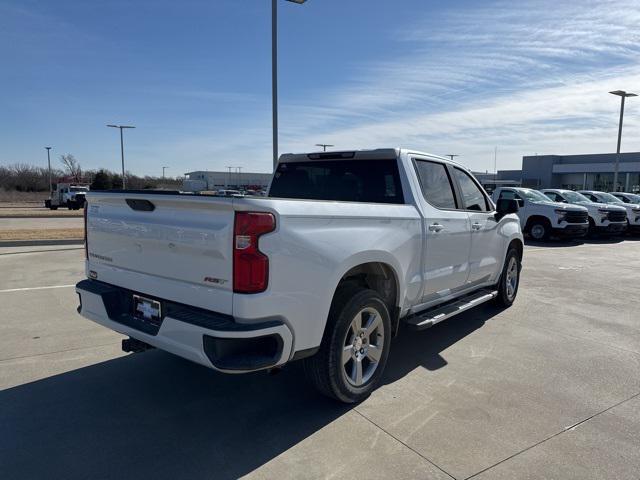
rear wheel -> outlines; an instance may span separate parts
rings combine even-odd
[[[310,380],[321,393],[346,403],[353,403],[361,401],[371,394],[381,377],[385,367],[389,351],[391,335],[390,318],[386,304],[375,291],[361,287],[350,286],[342,289],[338,292],[332,305],[320,350],[314,356],[304,360],[305,371]]]
[[[513,303],[517,295],[519,285],[521,266],[520,256],[515,248],[510,248],[506,257],[505,262],[498,286],[498,294],[495,301],[500,305],[506,307],[510,307]]]

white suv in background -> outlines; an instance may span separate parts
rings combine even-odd
[[[589,225],[587,208],[577,205],[569,205],[565,203],[554,202],[539,191],[527,188],[513,187],[501,187],[494,191],[492,197],[494,202],[505,199],[516,199],[519,206],[518,215],[524,233],[528,234],[535,240],[546,240],[552,235],[564,237],[584,237],[588,232]]]
[[[619,206],[610,204],[595,202],[583,195],[575,191],[560,189],[545,189],[541,191],[553,201],[563,203],[574,204],[587,207],[589,216],[589,233],[608,233],[615,234],[624,232],[627,228],[627,214],[625,209]]]
[[[593,201],[620,206],[626,208],[628,226],[629,230],[633,230],[636,231],[640,229],[640,204],[634,203],[627,203],[613,195],[614,194],[598,191],[582,190],[578,192],[581,193]]]

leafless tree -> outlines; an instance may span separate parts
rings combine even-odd
[[[65,154],[60,156],[60,160],[69,176],[72,177],[75,182],[80,182],[82,179],[82,170],[79,162],[75,158],[72,154]]]

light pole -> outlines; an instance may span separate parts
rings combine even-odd
[[[122,167],[122,190],[126,189],[125,170],[124,158],[123,135],[123,129],[132,129],[136,126],[118,125],[114,125],[110,124],[106,127],[117,128],[120,130],[121,155]]]
[[[52,147],[48,146],[44,147],[47,151],[48,167],[49,187],[49,197],[51,200],[52,196],[52,176],[50,160],[50,151]]]
[[[459,154],[447,154],[446,156],[450,157],[451,161],[453,161],[455,157],[459,156]]]
[[[227,190],[229,187],[229,185],[231,180],[232,168],[235,168],[232,166],[227,166],[228,172],[227,179],[225,187]]]
[[[633,97],[638,96],[634,93],[618,90],[609,92],[609,93],[621,97],[621,101],[620,114],[618,134],[617,145],[616,157],[614,171],[613,190],[617,191],[618,178],[619,172],[620,152],[623,121],[625,101],[626,97]]]
[[[279,0],[272,0],[272,124],[273,146],[273,170],[275,170],[278,160],[278,65],[277,58],[278,42],[277,19],[277,4]],[[302,4],[307,0],[286,0],[293,3]]]
[[[162,178],[164,182],[165,179],[165,170],[169,168],[168,166],[163,166],[162,169]]]
[[[322,147],[324,152],[326,152],[327,147],[333,147],[336,145],[328,144],[315,144],[315,146]]]

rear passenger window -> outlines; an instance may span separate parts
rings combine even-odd
[[[452,184],[444,164],[434,162],[415,159],[415,166],[424,198],[432,205],[438,208],[447,209],[454,209],[457,207]]]
[[[464,204],[463,208],[466,210],[481,211],[487,211],[489,210],[485,196],[479,187],[467,173],[457,168],[454,168],[454,174],[460,186]]]

